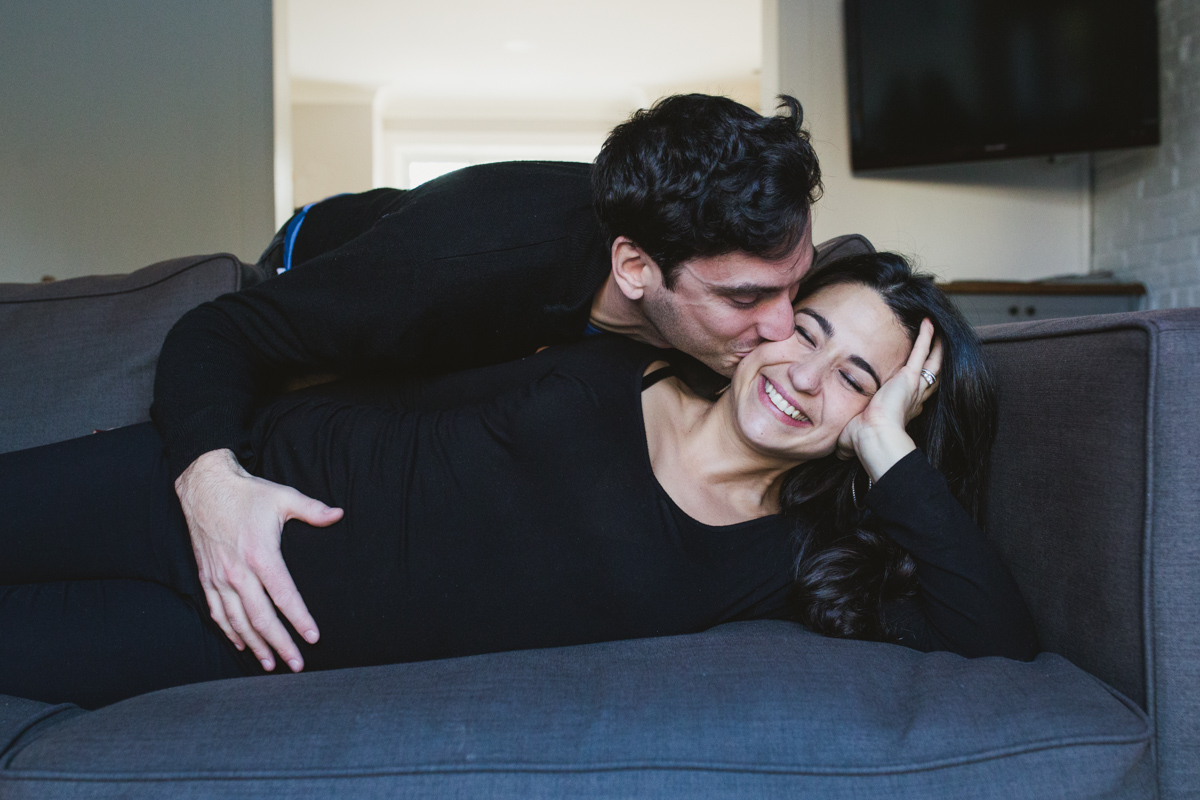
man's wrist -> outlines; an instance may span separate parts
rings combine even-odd
[[[209,476],[215,474],[237,474],[243,472],[241,466],[232,450],[225,448],[205,452],[197,457],[180,475],[175,482],[175,487],[178,494],[189,482],[198,476]]]

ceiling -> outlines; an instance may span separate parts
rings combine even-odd
[[[757,101],[758,74],[762,63],[762,0],[439,0],[433,3],[404,0],[288,0],[289,63],[296,101],[316,92],[372,93],[382,87],[395,115],[412,115],[583,117],[621,115],[666,93],[683,89],[717,91]]]

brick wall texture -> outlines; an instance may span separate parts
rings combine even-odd
[[[1092,210],[1093,245],[1092,270],[1112,270],[1120,279],[1143,282],[1148,288],[1148,308],[1200,306],[1200,0],[1159,0],[1162,144],[1158,147],[1094,155]]]

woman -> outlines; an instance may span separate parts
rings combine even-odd
[[[926,650],[1031,658],[1037,648],[1032,626],[1016,588],[973,522],[994,419],[993,400],[972,332],[942,294],[898,256],[879,254],[838,261],[811,277],[797,302],[795,338],[763,344],[743,360],[729,385],[713,400],[694,391],[661,360],[664,352],[614,335],[556,348],[513,364],[462,373],[410,388],[397,410],[296,393],[274,402],[256,416],[251,471],[347,510],[341,522],[321,530],[291,521],[284,531],[282,555],[325,636],[317,645],[292,632],[309,668],[323,669],[698,631],[729,620],[791,618],[829,635],[889,640]],[[207,616],[181,514],[153,430],[139,426],[0,457],[0,648],[0,693],[93,705],[177,683],[263,672],[252,653],[235,650]],[[74,483],[103,482],[106,502],[73,508]],[[51,448],[69,448],[79,468],[68,476],[48,474],[43,465],[63,461]],[[940,388],[921,406],[934,379]]]

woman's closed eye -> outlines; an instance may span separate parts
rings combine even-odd
[[[839,375],[846,385],[853,391],[859,394],[867,397],[871,396],[860,381],[847,371],[843,370],[839,370]],[[795,327],[797,335],[804,341],[813,347],[817,347],[816,337],[805,329],[803,325],[797,324]]]
[[[867,392],[858,381],[853,378],[850,374],[844,371],[840,371],[840,375],[849,387],[856,392],[864,396],[869,396]]]

